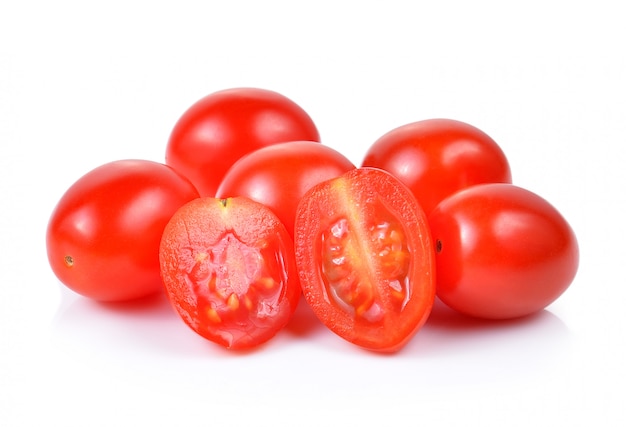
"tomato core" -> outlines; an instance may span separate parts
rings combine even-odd
[[[399,312],[403,309],[409,295],[408,274],[410,270],[410,254],[402,227],[397,221],[383,220],[374,222],[364,228],[368,239],[362,241],[357,230],[352,230],[346,218],[338,218],[321,235],[321,273],[326,295],[347,313],[358,321],[373,323],[382,323],[384,310],[381,301],[386,301]],[[355,271],[365,271],[367,274],[354,274]],[[377,208],[384,209],[384,205]]]
[[[261,319],[272,315],[277,306],[277,302],[286,279],[282,270],[284,263],[280,251],[269,249],[271,247],[276,247],[276,243],[264,242],[259,246],[250,246],[240,240],[232,231],[226,233],[213,245],[195,249],[190,255],[192,267],[186,275],[198,298],[198,307],[200,316],[213,323],[219,323],[225,320],[243,320],[257,318]]]

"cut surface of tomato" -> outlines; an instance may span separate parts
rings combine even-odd
[[[244,349],[256,346],[270,339],[288,323],[297,305],[301,293],[296,270],[292,240],[283,225],[267,207],[246,198],[239,197],[227,199],[207,198],[197,199],[179,209],[168,224],[163,235],[160,250],[161,272],[168,296],[175,309],[189,327],[204,338],[231,349]]]
[[[318,184],[305,195],[298,208],[295,230],[296,261],[298,266],[303,295],[319,319],[332,331],[349,342],[371,350],[393,352],[404,346],[426,321],[431,310],[435,295],[434,266],[434,252],[425,215],[415,198],[407,188],[387,172],[372,168],[361,168],[352,170],[337,178]]]

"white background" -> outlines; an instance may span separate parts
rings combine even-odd
[[[0,11],[0,425],[116,426],[129,425],[340,425],[613,426],[626,424],[626,360],[625,221],[626,64],[624,15],[619,1],[414,1],[308,2],[268,1],[84,2],[60,1],[2,1]],[[325,142],[359,163],[368,145],[393,127],[436,116],[463,120],[484,130],[500,143],[511,163],[514,181],[551,201],[571,223],[580,241],[581,265],[571,289],[541,314],[519,321],[492,323],[462,320],[439,305],[427,325],[402,352],[392,356],[373,355],[341,341],[313,319],[306,306],[297,312],[296,322],[264,347],[248,354],[231,354],[198,337],[181,322],[162,298],[136,305],[103,305],[88,301],[63,288],[47,266],[44,237],[47,220],[57,200],[75,179],[102,163],[123,158],[143,158],[162,161],[169,132],[181,113],[200,97],[220,89],[251,85],[277,91],[299,103],[314,119]]]

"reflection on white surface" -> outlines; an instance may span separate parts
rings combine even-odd
[[[230,352],[196,335],[179,319],[164,296],[152,297],[136,303],[103,304],[67,294],[54,320],[53,340],[64,353],[70,347],[75,355],[86,354],[111,366],[145,369],[148,364],[162,375],[164,371],[185,372],[189,370],[198,372],[207,367],[225,363],[237,372],[249,365],[270,363],[279,366],[299,365],[289,359],[302,353],[319,355],[314,371],[319,370],[320,377],[313,376],[310,380],[321,381],[340,366],[346,379],[357,381],[362,369],[380,368],[397,374],[399,378],[415,376],[421,387],[520,380],[528,375],[540,375],[559,363],[559,358],[566,353],[569,345],[569,330],[559,318],[547,310],[521,319],[494,322],[469,318],[456,313],[438,301],[428,322],[401,352],[390,355],[383,355],[360,349],[344,341],[325,328],[315,317],[303,300],[291,323],[266,345],[247,352]],[[230,380],[236,381],[238,376],[218,368],[211,376],[233,375]],[[279,370],[274,380],[281,381]],[[286,375],[282,380],[291,381]]]
[[[211,413],[213,421],[231,422],[230,413],[239,414],[239,426],[263,418],[284,426],[305,415],[308,410],[329,414],[340,413],[366,421],[372,421],[365,411],[371,407],[385,408],[375,412],[380,423],[391,410],[391,419],[403,419],[407,414],[427,410],[429,419],[463,419],[457,412],[439,414],[434,408],[454,407],[461,412],[479,406],[500,405],[500,411],[517,411],[517,400],[511,393],[529,393],[532,400],[552,399],[553,383],[568,374],[569,330],[560,319],[548,311],[523,319],[496,323],[466,318],[453,312],[438,302],[428,323],[401,352],[390,355],[382,355],[357,348],[334,335],[317,320],[306,304],[302,303],[288,327],[263,346],[248,352],[233,353],[205,340],[190,330],[176,315],[163,296],[130,304],[100,304],[66,292],[53,322],[50,352],[46,359],[57,371],[46,375],[49,384],[64,383],[68,391],[65,397],[80,406],[80,411],[95,411],[102,406],[83,390],[95,387],[105,390],[108,404],[134,409],[132,400],[139,396],[160,414],[157,418],[176,422],[176,416],[165,409],[173,404],[185,411],[188,419]],[[317,412],[307,425],[315,425],[323,416]]]

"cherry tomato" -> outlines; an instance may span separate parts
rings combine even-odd
[[[570,285],[577,272],[579,257],[577,241],[573,231],[561,214],[547,201],[534,193],[511,184],[480,184],[461,191],[442,201],[428,217],[436,247],[437,281],[437,294],[442,301],[455,310],[478,318],[497,319],[514,318],[531,314],[543,309],[558,298]]]
[[[362,165],[381,168],[393,174],[411,189],[427,214],[443,199],[459,190],[476,184],[497,182],[511,183],[511,173],[507,158],[494,140],[485,133],[473,126],[459,121],[447,119],[430,119],[407,124],[392,130],[375,141],[366,153]]]
[[[247,198],[201,198],[186,204],[172,217],[163,234],[160,250],[160,259],[162,275],[169,298],[179,315],[190,328],[203,337],[230,349],[247,349],[267,341],[289,322],[301,294],[296,269],[292,239],[278,219],[268,208]]]
[[[320,137],[317,128],[308,114],[297,104],[281,94],[267,90],[255,88],[233,88],[212,93],[199,100],[183,113],[172,130],[166,149],[166,163],[190,179],[203,196],[214,196],[217,188],[228,168],[238,159],[245,154],[259,148],[277,143],[295,140],[319,141]]]
[[[76,181],[64,194],[54,209],[48,224],[46,238],[48,259],[53,271],[62,283],[74,291],[92,299],[104,301],[121,301],[142,297],[162,290],[159,267],[159,245],[162,232],[171,216],[183,204],[199,196],[198,192],[188,180],[164,164],[142,160],[121,160],[105,164],[89,172]]]
[[[259,149],[243,157],[232,166],[226,174],[217,192],[217,197],[245,196],[270,207],[283,223],[291,235],[293,235],[294,220],[298,203],[306,191],[322,181],[340,176],[355,167],[346,157],[330,147],[318,143],[306,141],[293,141]]]
[[[372,168],[361,168],[352,170],[337,178],[318,184],[305,195],[298,208],[295,229],[296,258],[304,297],[320,320],[332,331],[347,341],[371,350],[388,352],[397,351],[407,343],[428,318],[435,298],[434,253],[425,214],[410,191],[393,176],[381,170]]]

